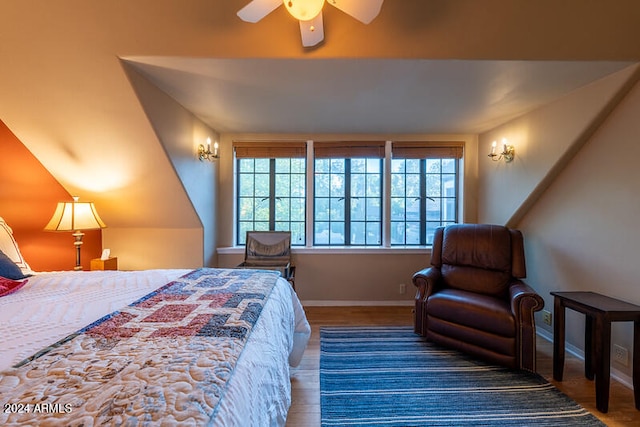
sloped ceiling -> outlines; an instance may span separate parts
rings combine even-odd
[[[612,4],[579,0],[522,2],[507,0],[387,0],[378,19],[366,26],[330,7],[325,14],[325,42],[315,50],[302,49],[296,24],[281,7],[257,24],[243,23],[235,14],[248,0],[88,0],[28,0],[3,2],[0,18],[0,117],[69,192],[94,200],[111,227],[197,227],[198,219],[122,68],[121,57],[133,64],[138,70],[217,130],[224,132],[390,132],[478,132],[640,59],[640,4],[635,0],[619,0]]]
[[[231,59],[156,57],[125,58],[158,86],[219,132],[288,133],[375,133],[382,134],[405,133],[480,133],[555,99],[577,88],[629,65],[625,62],[514,61],[383,59]]]

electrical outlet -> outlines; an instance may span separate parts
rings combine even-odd
[[[544,310],[542,312],[542,316],[543,322],[547,325],[551,326],[552,324],[552,314],[550,311]]]
[[[406,284],[402,283],[400,284],[399,285],[399,294],[405,294],[406,292]]]
[[[628,366],[628,362],[629,357],[628,353],[628,349],[625,348],[614,343],[613,348],[613,357],[614,361],[624,366]]]

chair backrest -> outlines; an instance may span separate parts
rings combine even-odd
[[[522,233],[518,230],[510,229],[501,225],[479,224],[456,224],[438,228],[434,236],[431,264],[435,267],[440,269],[445,283],[451,287],[474,292],[498,296],[506,296],[509,282],[514,278],[526,278],[526,271]]]
[[[246,235],[245,256],[245,263],[258,266],[261,265],[267,266],[280,265],[285,265],[291,261],[291,231],[247,231]]]

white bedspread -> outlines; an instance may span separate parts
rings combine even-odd
[[[0,298],[0,321],[4,331],[0,336],[0,370],[7,369],[38,351],[102,317],[127,305],[163,285],[189,272],[189,270],[149,270],[132,272],[110,271],[43,273],[30,278],[28,284],[16,293]],[[269,426],[284,425],[291,400],[289,368],[299,364],[310,334],[310,328],[296,294],[285,280],[279,279],[252,332],[218,407],[214,426]],[[0,396],[0,403],[21,403],[8,401],[9,396]]]

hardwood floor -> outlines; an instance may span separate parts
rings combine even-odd
[[[413,325],[411,307],[306,307],[305,311],[312,328],[312,336],[300,366],[292,371],[292,405],[288,413],[287,427],[320,427],[319,357],[319,327],[324,326],[336,326]],[[640,411],[635,409],[632,390],[612,379],[610,395],[609,410],[607,414],[600,413],[595,406],[595,387],[593,382],[584,378],[584,366],[581,360],[567,354],[563,382],[558,383],[552,379],[552,343],[538,337],[537,344],[537,356],[538,372],[562,391],[580,404],[609,426],[640,426]]]

